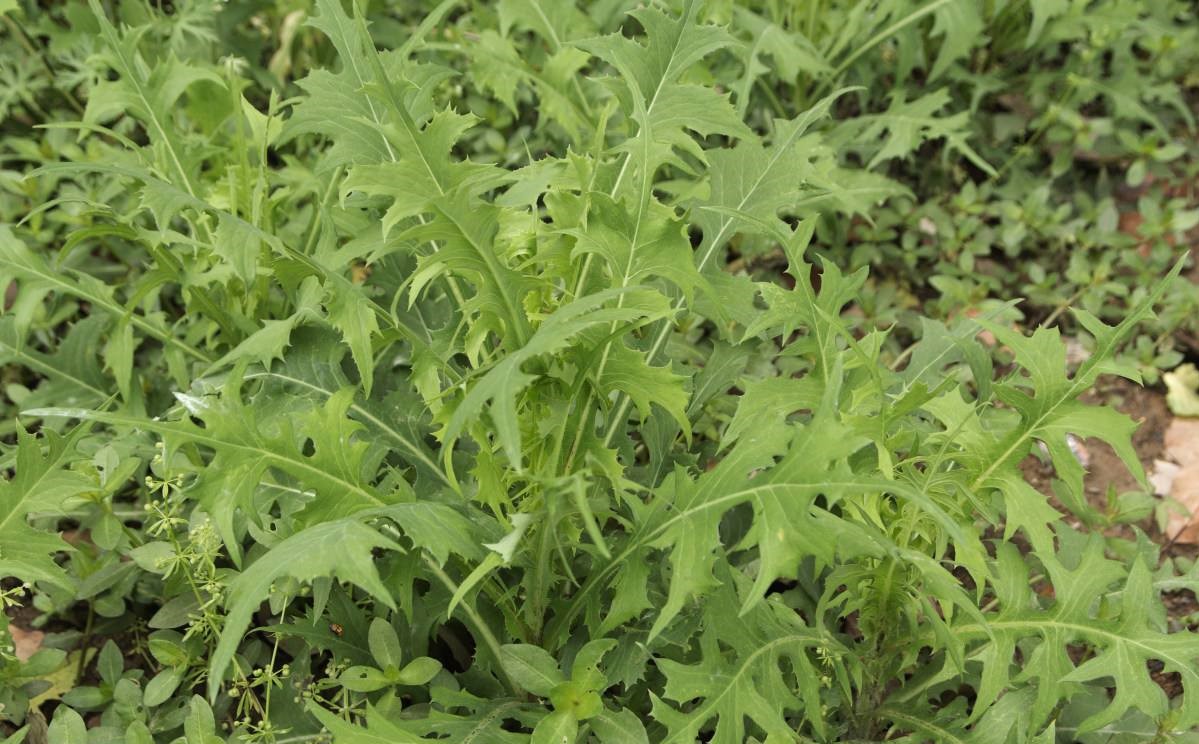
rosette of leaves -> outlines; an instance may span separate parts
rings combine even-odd
[[[432,741],[546,742],[847,741],[906,735],[948,741],[1051,741],[1060,720],[1082,735],[1127,720],[1151,720],[1163,737],[1199,723],[1193,632],[1169,632],[1157,607],[1156,551],[1078,533],[1018,469],[1026,455],[1043,451],[1059,472],[1058,502],[1088,520],[1081,470],[1066,435],[1105,438],[1139,477],[1127,418],[1079,400],[1103,373],[1136,374],[1112,360],[1163,292],[1148,290],[1115,326],[1080,311],[1093,354],[1071,375],[1056,330],[1024,336],[987,319],[923,323],[924,337],[896,359],[890,332],[861,320],[868,274],[809,257],[820,224],[860,218],[905,188],[877,171],[933,139],[985,172],[961,117],[940,119],[946,96],[899,98],[859,119],[835,114],[866,51],[812,67],[822,80],[800,110],[763,117],[747,104],[767,59],[808,64],[810,43],[794,38],[743,49],[716,11],[694,1],[609,13],[510,0],[461,20],[491,26],[446,36],[452,1],[397,26],[337,0],[317,0],[302,37],[316,60],[285,97],[258,95],[236,64],[216,65],[190,46],[161,42],[153,25],[117,24],[93,1],[97,72],[79,128],[89,146],[37,173],[64,191],[121,183],[127,197],[65,214],[67,245],[32,223],[0,234],[0,266],[18,296],[0,331],[5,356],[36,379],[20,421],[40,425],[5,456],[15,474],[0,491],[0,567],[44,592],[43,606],[64,610],[128,580],[131,603],[99,607],[111,622],[169,622],[145,606],[188,607],[148,642],[156,679],[204,687],[207,699],[156,692],[103,721],[132,741],[219,741],[218,722],[243,740]],[[963,61],[977,18],[964,3],[887,4],[863,49],[932,25],[934,79]],[[495,99],[539,148],[488,158],[489,122],[478,99]],[[90,527],[106,564],[84,545],[65,570],[50,558],[61,515]],[[726,270],[731,257],[775,253],[784,269],[771,276]],[[50,726],[68,742],[87,735],[80,714],[65,705]],[[1170,702],[1148,675],[1151,661],[1180,676],[1183,692]],[[976,337],[985,327],[1012,353],[1001,373]],[[713,83],[744,64],[741,86]]]

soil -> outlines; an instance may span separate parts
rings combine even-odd
[[[1155,459],[1161,457],[1164,447],[1164,434],[1173,417],[1166,404],[1163,392],[1153,388],[1142,387],[1123,378],[1103,376],[1094,388],[1082,396],[1082,402],[1094,405],[1109,405],[1124,413],[1139,424],[1132,438],[1133,446],[1144,469],[1149,473]],[[1117,494],[1144,489],[1112,448],[1104,440],[1086,439],[1081,442],[1081,451],[1085,470],[1084,487],[1089,504],[1101,511],[1107,511],[1107,491],[1112,488]],[[1053,466],[1046,460],[1031,456],[1022,463],[1022,470],[1028,482],[1051,499],[1057,509],[1066,510],[1053,495],[1052,483],[1055,473]],[[1165,537],[1150,518],[1136,525],[1163,544]],[[1112,534],[1131,538],[1135,533],[1126,526],[1114,527]]]

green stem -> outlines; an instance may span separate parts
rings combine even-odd
[[[89,599],[87,603],[88,612],[84,630],[80,643],[80,655],[77,666],[75,677],[76,685],[82,678],[87,665],[88,655],[88,647],[91,640],[95,614],[93,602]]]

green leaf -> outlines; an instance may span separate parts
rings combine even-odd
[[[403,656],[398,637],[392,625],[385,619],[378,617],[371,621],[368,635],[369,649],[378,667],[385,669],[389,666],[399,669],[402,664]]]
[[[1032,12],[1032,21],[1029,27],[1028,36],[1025,43],[1025,47],[1032,47],[1040,38],[1048,22],[1055,18],[1064,14],[1071,8],[1068,0],[1045,0],[1029,6]]]
[[[759,315],[758,319],[746,329],[746,336],[756,335],[768,329],[778,329],[785,336],[803,327],[809,330],[804,344],[815,357],[816,371],[821,379],[828,379],[835,364],[838,336],[845,336],[845,330],[839,319],[842,310],[860,290],[866,279],[866,272],[862,270],[845,277],[838,268],[830,262],[824,263],[820,278],[820,289],[818,293],[813,286],[810,267],[803,259],[800,246],[788,246],[789,272],[795,279],[795,288],[789,291],[772,284],[761,284],[758,289],[769,309]]]
[[[128,727],[125,732],[125,741],[129,744],[154,744],[154,740],[147,726],[142,721],[134,721]]]
[[[713,266],[716,255],[739,230],[760,233],[762,224],[781,230],[784,224],[780,218],[781,211],[793,209],[810,193],[806,179],[812,168],[807,152],[819,139],[808,132],[816,122],[827,116],[832,105],[846,90],[841,90],[822,99],[791,121],[776,121],[771,145],[765,146],[753,139],[742,140],[735,147],[718,149],[708,153],[710,186],[707,198],[699,199],[692,209],[692,220],[703,232],[697,265],[701,272]]]
[[[978,388],[978,397],[985,400],[990,398],[993,373],[991,359],[982,346],[974,340],[982,327],[971,318],[962,318],[951,327],[931,318],[921,318],[921,340],[913,345],[909,359],[901,374],[903,381],[902,387],[893,394],[898,403],[920,386],[929,391],[939,385],[945,370],[952,365],[963,363],[967,365]]]
[[[685,292],[689,292],[702,281],[693,263],[690,244],[684,232],[684,224],[675,218],[672,210],[651,199],[646,211],[638,215],[631,214],[623,205],[601,194],[592,197],[592,211],[587,217],[586,228],[566,231],[577,240],[571,257],[593,253],[601,257],[607,266],[612,285],[621,287],[648,283],[651,278],[663,277]]]
[[[1053,604],[1043,612],[1010,602],[984,623],[955,624],[950,632],[968,640],[980,640],[994,647],[986,672],[997,677],[987,686],[990,694],[978,702],[975,717],[993,701],[994,693],[1010,683],[1008,667],[1017,644],[1033,638],[1039,641],[1028,654],[1017,680],[1035,681],[1036,698],[1032,709],[1034,725],[1044,721],[1060,700],[1069,697],[1079,689],[1079,683],[1097,679],[1113,679],[1116,690],[1110,704],[1084,721],[1079,730],[1094,730],[1117,720],[1132,707],[1159,719],[1169,708],[1165,695],[1152,679],[1146,665],[1151,659],[1163,662],[1167,671],[1180,673],[1184,693],[1175,725],[1182,730],[1199,723],[1199,677],[1194,660],[1199,657],[1199,635],[1188,631],[1165,633],[1162,607],[1153,590],[1150,574],[1138,558],[1126,574],[1119,564],[1104,557],[1101,537],[1092,536],[1071,569],[1050,558],[1047,567],[1056,595]],[[1069,657],[1067,646],[1082,642],[1093,650],[1091,657],[1078,665]],[[1114,584],[1118,590],[1113,596],[1119,614],[1097,611],[1097,602],[1110,594]]]
[[[363,693],[375,692],[387,688],[393,684],[393,679],[380,669],[370,666],[353,666],[346,669],[337,676],[337,683],[347,690]]]
[[[1012,349],[1023,372],[996,386],[996,396],[1020,414],[1019,423],[1008,434],[978,450],[982,466],[971,487],[975,489],[989,485],[998,488],[1012,498],[1013,491],[1002,487],[1014,479],[1004,479],[1004,472],[1014,469],[1017,458],[1021,459],[1034,439],[1043,442],[1075,498],[1081,498],[1082,470],[1065,441],[1066,432],[1099,437],[1112,444],[1129,470],[1140,480],[1144,479],[1143,471],[1128,439],[1134,425],[1125,417],[1107,409],[1096,409],[1077,402],[1077,398],[1092,385],[1102,372],[1125,372],[1111,363],[1119,345],[1143,319],[1151,315],[1153,306],[1182,267],[1181,260],[1163,281],[1126,315],[1119,325],[1112,327],[1085,313],[1077,312],[1078,318],[1095,339],[1094,352],[1071,377],[1067,377],[1065,353],[1056,329],[1039,329],[1029,338],[995,323],[982,322],[998,339]],[[1051,550],[1044,542],[1034,546],[1039,550]]]
[[[664,744],[695,741],[704,730],[711,730],[713,744],[741,744],[748,734],[747,719],[769,736],[789,740],[795,731],[787,716],[798,712],[821,731],[823,727],[817,672],[809,655],[813,648],[835,648],[835,642],[821,633],[803,626],[795,613],[778,605],[760,605],[747,615],[739,617],[733,610],[737,603],[732,576],[705,610],[705,626],[699,640],[701,652],[698,663],[688,664],[658,658],[657,665],[666,678],[663,697],[688,706],[680,711],[654,695],[652,717],[666,728],[667,734],[658,740]]]
[[[40,439],[30,434],[18,423],[14,477],[0,483],[0,575],[15,577],[25,582],[44,581],[72,591],[72,582],[54,560],[54,555],[70,547],[57,536],[32,527],[28,521],[31,515],[63,513],[69,500],[95,488],[95,484],[80,473],[65,468],[76,456],[75,446],[82,429],[77,429],[65,438],[48,430]]]
[[[310,703],[309,711],[335,736],[337,741],[349,744],[418,744],[448,739],[452,741],[473,742],[480,744],[526,744],[529,735],[505,731],[502,727],[504,720],[510,718],[527,719],[520,702],[504,699],[485,701],[462,691],[452,692],[444,688],[436,688],[432,694],[434,707],[427,718],[389,719],[372,706],[368,706],[366,714],[366,729],[352,725],[315,703]]]
[[[716,134],[752,138],[752,132],[737,116],[727,97],[712,88],[680,81],[684,74],[707,56],[735,42],[722,28],[695,22],[701,3],[687,0],[681,15],[673,19],[654,7],[646,7],[628,12],[646,32],[645,45],[617,33],[577,42],[578,46],[602,58],[617,69],[631,105],[627,113],[638,125],[638,132],[619,148],[629,154],[626,166],[640,174],[641,181],[647,184],[659,167],[666,163],[682,163],[674,151],[684,152],[702,160],[704,154],[689,132],[704,137]]]
[[[342,186],[343,196],[354,191],[390,198],[391,204],[383,220],[384,234],[401,221],[430,210],[442,200],[456,195],[460,201],[466,201],[503,183],[507,178],[503,172],[486,165],[451,158],[451,148],[474,125],[474,118],[446,111],[436,113],[421,129],[402,107],[399,115],[403,123],[401,127],[384,130],[395,154],[377,165],[360,164],[350,170]]]
[[[367,60],[368,53],[374,53],[370,40],[362,38],[356,25],[339,3],[323,0],[315,5],[318,12],[308,17],[307,24],[323,32],[334,45],[344,68],[339,73],[317,68],[297,83],[308,95],[301,100],[283,126],[282,137],[286,141],[302,134],[314,133],[329,136],[334,144],[329,154],[332,164],[375,163],[395,159],[395,153],[381,128],[385,119],[379,102],[364,94],[365,87],[376,82]],[[403,58],[389,54],[387,59],[389,71],[398,78],[403,78]]]
[[[602,744],[649,744],[649,738],[641,719],[631,710],[626,709],[618,712],[604,711],[589,720],[589,724],[597,737]]]
[[[81,716],[68,706],[62,705],[56,708],[53,719],[48,728],[48,735],[53,742],[64,744],[87,744],[88,739],[86,726]]]
[[[272,469],[296,479],[325,497],[307,501],[300,526],[333,521],[352,514],[409,500],[409,487],[401,481],[399,490],[381,493],[369,481],[373,474],[366,471],[367,443],[356,438],[363,426],[345,415],[354,394],[345,388],[318,407],[298,407],[287,412],[261,410],[241,398],[240,382],[234,377],[221,394],[202,397],[178,394],[178,399],[203,426],[189,421],[154,421],[127,415],[93,411],[44,409],[30,411],[30,415],[78,417],[158,433],[174,445],[192,443],[212,448],[215,453],[209,466],[195,484],[195,497],[213,517],[232,557],[240,560],[240,541],[234,528],[236,513],[255,514],[250,504],[265,473]],[[312,455],[304,454],[304,441],[311,442]]]
[[[527,644],[506,644],[501,647],[501,661],[508,673],[521,687],[538,696],[548,698],[554,689],[566,680],[559,670],[557,663],[549,653],[540,647]]]
[[[43,257],[30,250],[14,236],[8,227],[0,225],[0,265],[29,284],[23,284],[23,291],[44,294],[51,291],[63,292],[87,302],[95,309],[122,320],[146,335],[199,361],[212,362],[207,354],[173,334],[169,329],[164,328],[159,318],[147,317],[121,305],[115,298],[113,288],[91,276],[71,271],[62,271],[50,266]]]
[[[508,347],[513,350],[526,342],[529,334],[529,322],[521,306],[522,298],[538,286],[534,280],[508,267],[495,250],[495,239],[499,224],[499,210],[489,204],[476,200],[461,192],[455,192],[437,201],[431,209],[435,219],[426,224],[416,226],[405,233],[403,237],[440,242],[438,250],[422,257],[412,281],[411,298],[415,299],[432,279],[446,273],[465,277],[475,285],[476,295],[462,304],[464,312],[481,314],[481,328],[502,334]]]
[[[193,695],[188,705],[188,711],[183,727],[187,744],[221,744],[221,739],[216,733],[216,724],[212,710],[208,703],[201,696]]]
[[[375,313],[368,300],[360,294],[340,292],[332,295],[326,302],[329,322],[335,328],[340,331],[349,347],[359,373],[364,393],[369,396],[373,386],[375,361],[371,338],[378,333],[380,329]]]
[[[887,109],[879,114],[859,117],[848,126],[842,126],[843,138],[838,143],[870,144],[882,141],[877,147],[869,147],[874,152],[867,167],[872,168],[885,161],[910,155],[923,143],[930,140],[945,139],[949,147],[957,151],[982,171],[993,176],[997,173],[966,141],[969,112],[963,111],[947,116],[936,116],[950,101],[948,90],[942,88],[913,100],[905,100],[901,91],[894,94]],[[969,4],[954,2],[955,6]]]
[[[263,327],[250,335],[214,364],[212,369],[219,369],[242,360],[254,361],[269,369],[273,360],[283,358],[286,348],[290,345],[292,332],[300,320],[298,314],[282,320],[263,320]],[[330,318],[335,327],[339,327],[338,319]],[[349,329],[340,329],[349,336],[354,332]],[[368,357],[367,364],[373,364],[373,357]],[[358,342],[350,341],[352,347]],[[368,386],[364,384],[364,388],[369,392]]]
[[[1071,671],[1062,682],[1112,678],[1117,684],[1116,693],[1108,708],[1083,721],[1079,730],[1093,730],[1120,719],[1129,708],[1135,707],[1154,717],[1162,717],[1170,707],[1165,694],[1148,673],[1146,660],[1155,659],[1164,662],[1166,672],[1180,674],[1184,692],[1175,726],[1183,731],[1199,723],[1199,673],[1194,664],[1199,655],[1199,635],[1189,631],[1166,634],[1162,632],[1160,600],[1153,591],[1149,571],[1139,558],[1134,563],[1123,588],[1119,624],[1105,640],[1111,639],[1107,649]]]
[[[936,80],[944,74],[952,63],[967,56],[978,43],[984,29],[984,21],[977,4],[970,2],[952,2],[938,7],[934,13],[934,20],[930,35],[943,37],[941,46],[929,75],[930,82]]]
[[[442,669],[441,663],[427,656],[423,656],[415,659],[401,669],[396,680],[399,684],[419,686],[429,683]]]
[[[178,668],[170,668],[159,672],[146,684],[143,701],[147,707],[155,707],[168,701],[178,688],[183,678],[183,672]]]
[[[574,744],[578,734],[578,721],[567,711],[555,711],[541,720],[534,729],[529,744]]]
[[[372,708],[368,710],[366,729],[360,728],[335,715],[316,703],[309,703],[309,710],[338,741],[347,744],[421,744],[422,738],[398,728]]]
[[[378,548],[401,550],[401,546],[355,519],[343,519],[309,527],[282,541],[229,582],[229,595],[232,599],[218,645],[212,655],[208,669],[210,699],[215,700],[220,684],[255,610],[270,593],[273,582],[284,577],[310,582],[319,578],[333,576],[360,586],[385,606],[394,609],[390,591],[381,581],[374,565],[372,550]]]
[[[557,52],[565,42],[595,35],[593,20],[569,0],[549,0],[545,3],[534,0],[500,0],[498,7],[500,28],[506,36],[514,26],[531,30],[548,43],[552,51]]]
[[[520,55],[515,45],[508,39],[496,32],[489,29],[479,34],[474,60],[471,69],[471,77],[480,87],[489,92],[511,111],[516,113],[517,109],[515,98],[518,85],[527,74],[522,66]]]
[[[90,93],[84,119],[85,124],[103,121],[119,114],[131,113],[144,124],[151,142],[164,152],[164,164],[173,181],[192,196],[196,196],[192,182],[194,174],[172,121],[171,113],[180,97],[194,84],[201,81],[223,88],[225,82],[212,71],[181,62],[172,54],[161,60],[151,70],[137,50],[142,33],[137,31],[120,35],[109,20],[99,0],[89,0],[90,7],[100,26],[101,35],[107,47],[108,61],[119,76],[118,80],[101,82]]]
[[[810,40],[796,30],[785,29],[760,17],[747,8],[735,6],[733,10],[736,20],[736,26],[747,31],[752,41],[744,56],[745,73],[737,88],[736,103],[739,114],[744,116],[749,104],[752,87],[757,80],[768,81],[772,72],[776,73],[780,83],[794,84],[801,75],[826,76],[831,72],[831,67]],[[762,57],[769,56],[769,63]]]
[[[236,275],[247,286],[251,286],[256,277],[258,260],[262,247],[258,234],[244,222],[223,215],[218,221],[212,244],[214,251],[232,267]]]
[[[527,343],[507,355],[476,382],[456,409],[439,435],[447,453],[469,423],[488,409],[500,445],[513,468],[520,468],[522,461],[522,446],[517,414],[517,396],[538,378],[522,370],[522,365],[536,357],[562,349],[581,333],[594,326],[618,323],[646,322],[666,315],[667,311],[654,299],[641,306],[635,301],[626,306],[602,307],[608,302],[624,296],[631,296],[631,289],[617,288],[588,295],[559,308],[545,319]]]
[[[52,353],[43,353],[31,347],[19,330],[17,317],[10,315],[0,319],[0,358],[6,363],[18,364],[34,373],[47,379],[38,389],[34,399],[56,404],[77,405],[97,405],[108,397],[109,386],[97,362],[101,330],[106,324],[105,319],[97,317],[86,318],[73,325]],[[34,402],[27,399],[24,403],[30,404]]]
[[[1031,727],[1029,722],[1033,693],[1028,688],[1009,692],[978,721],[973,726],[967,727],[962,705],[950,704],[938,710],[927,711],[896,706],[886,706],[880,713],[902,729],[923,734],[942,742],[959,742],[963,744],[1005,744],[1011,741],[1048,742],[1056,741],[1052,722],[1041,736],[1031,737],[1027,735]]]
[[[669,367],[650,367],[645,353],[629,348],[620,342],[614,342],[609,346],[603,369],[598,381],[599,389],[605,394],[615,391],[623,392],[633,401],[643,421],[649,418],[652,405],[658,405],[670,415],[690,439],[692,433],[687,411],[689,396],[684,387],[685,378],[672,372]]]
[[[124,667],[124,661],[120,651],[114,642],[108,640],[102,648],[97,661],[97,670],[100,674],[103,681],[110,685],[114,685],[120,680]]]
[[[112,373],[122,397],[128,402],[131,398],[133,382],[133,358],[137,344],[134,338],[132,325],[127,322],[118,322],[110,334],[108,342],[103,351],[103,356],[108,370]]]
[[[341,368],[345,350],[330,334],[312,329],[304,329],[280,365],[275,365],[270,371],[246,373],[245,379],[261,379],[272,384],[271,395],[285,397],[300,395],[312,397],[319,401],[327,400],[352,385]],[[423,411],[416,398],[401,388],[388,397],[385,405],[370,405],[355,399],[348,405],[348,415],[365,425],[367,430],[380,439],[389,442],[393,451],[415,467],[420,475],[431,483],[449,485],[449,479],[434,460],[425,441],[430,435],[427,412]]]
[[[342,100],[347,91],[334,94],[328,88],[338,84],[351,86],[357,100],[335,109],[322,108],[302,114],[298,131],[341,132],[362,143],[344,158],[354,163],[341,187],[343,196],[353,191],[386,197],[392,202],[382,222],[385,236],[396,223],[425,214],[435,218],[427,224],[419,224],[405,236],[444,243],[425,257],[413,283],[413,298],[432,277],[445,272],[464,275],[476,285],[477,295],[469,304],[471,310],[483,312],[498,332],[510,334],[520,343],[528,334],[528,323],[518,304],[534,283],[505,265],[492,246],[497,220],[494,209],[476,197],[506,181],[508,175],[496,167],[451,157],[451,149],[473,122],[473,118],[446,111],[431,114],[422,126],[423,108],[403,99],[392,82],[406,77],[378,55],[361,19],[351,19],[336,0],[320,0],[320,13],[311,21],[332,40],[343,61],[342,81],[328,81],[328,72],[320,75],[321,85],[308,100]],[[354,306],[331,311],[339,328],[351,328],[356,319],[367,319],[364,309]],[[359,335],[354,353],[361,371],[370,352]]]

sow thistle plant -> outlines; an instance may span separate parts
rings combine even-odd
[[[1056,328],[1020,335],[996,315],[923,324],[923,337],[897,359],[887,351],[888,334],[845,313],[865,296],[867,275],[806,258],[819,221],[861,217],[902,187],[870,169],[844,166],[834,145],[907,126],[897,105],[866,122],[831,115],[850,90],[833,88],[794,117],[759,121],[744,101],[775,47],[755,47],[740,90],[713,85],[709,65],[735,43],[697,2],[629,10],[622,32],[596,35],[586,16],[517,0],[501,3],[501,24],[465,46],[470,89],[512,113],[532,105],[542,148],[512,167],[467,156],[487,128],[454,99],[437,34],[454,3],[441,3],[396,46],[378,45],[360,9],[318,0],[308,24],[330,42],[338,59],[298,80],[300,95],[255,106],[241,65],[206,65],[155,39],[156,27],[119,27],[91,0],[97,45],[81,120],[54,126],[65,156],[34,175],[56,197],[15,228],[0,228],[0,275],[18,289],[0,328],[6,358],[46,379],[25,398],[0,497],[0,573],[37,584],[45,611],[83,600],[102,621],[148,613],[144,675],[110,659],[101,674],[126,704],[59,705],[51,726],[52,741],[241,741],[626,743],[848,741],[1057,741],[1131,727],[1162,740],[1199,724],[1199,637],[1167,629],[1159,592],[1179,585],[1146,539],[1116,552],[1101,534],[1081,531],[1022,477],[1020,462],[1043,450],[1059,475],[1054,492],[1066,511],[1094,522],[1068,436],[1104,439],[1142,481],[1129,417],[1079,399],[1104,373],[1139,378],[1115,356],[1183,264],[1113,325],[1076,310],[1092,354],[1072,374]],[[724,271],[730,253],[780,248],[787,273],[770,282]],[[969,51],[951,43],[956,4],[927,4],[945,38],[934,75]],[[53,515],[72,514],[91,534],[64,568]],[[948,121],[927,132],[985,172],[991,169]],[[988,330],[1011,355],[1000,368],[976,336]],[[1170,701],[1150,669],[1178,676],[1183,692]],[[870,168],[909,151],[898,141],[872,156]],[[0,678],[21,681],[16,661],[3,656]],[[89,735],[76,708],[102,710]],[[67,231],[56,253],[40,247],[60,229]],[[102,264],[144,265],[125,277]]]

